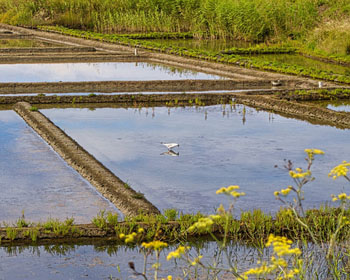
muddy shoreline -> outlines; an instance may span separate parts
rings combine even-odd
[[[91,183],[103,196],[109,200],[126,216],[135,216],[141,213],[158,214],[159,210],[141,195],[129,187],[121,180],[113,174],[110,170],[105,167],[75,141],[66,134],[38,111],[32,111],[32,107],[29,103],[21,102],[15,105],[14,109],[51,147],[71,166],[83,177]]]

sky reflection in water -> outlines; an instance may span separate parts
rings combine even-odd
[[[14,111],[0,111],[0,189],[1,193],[0,204],[0,222],[14,223],[21,216],[23,211],[27,220],[36,222],[46,221],[49,217],[63,219],[74,217],[77,223],[87,223],[102,209],[116,211],[115,207],[96,192],[94,188],[69,166],[34,132],[25,123]]]
[[[173,80],[196,79],[222,79],[221,77],[163,65],[143,62],[104,62],[102,63],[66,63],[20,64],[0,64],[0,82],[61,82],[96,81],[136,81],[159,80]]]
[[[161,209],[176,208],[185,212],[212,212],[222,202],[226,201],[225,197],[215,195],[215,191],[220,187],[238,183],[247,195],[237,202],[237,209],[249,210],[259,208],[267,212],[273,212],[279,209],[280,203],[274,199],[273,192],[293,183],[287,173],[282,167],[284,163],[283,159],[291,159],[296,163],[296,167],[305,167],[304,148],[319,148],[326,152],[326,156],[318,156],[313,169],[316,180],[305,188],[306,195],[305,205],[310,208],[330,201],[330,195],[350,187],[342,179],[335,181],[328,178],[329,170],[343,160],[349,160],[350,148],[347,144],[350,134],[349,130],[342,130],[326,126],[315,125],[302,121],[286,118],[246,107],[246,113],[243,118],[243,106],[237,105],[233,108],[217,106],[198,108],[179,108],[119,109],[107,108],[91,110],[87,109],[54,109],[42,110],[49,118],[64,130],[118,176],[138,191],[143,192],[149,200]],[[176,150],[181,156],[175,157],[160,155],[167,150],[160,142],[178,142],[181,146]]]

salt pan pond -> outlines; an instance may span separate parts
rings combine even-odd
[[[225,198],[215,195],[215,191],[222,186],[237,184],[247,195],[238,201],[237,208],[244,210],[261,209],[267,212],[274,212],[279,209],[280,203],[274,199],[273,192],[293,183],[283,166],[285,159],[291,159],[296,163],[295,167],[306,167],[304,148],[317,148],[325,151],[326,155],[317,157],[314,167],[315,181],[305,188],[305,204],[309,209],[330,201],[332,195],[343,190],[345,182],[334,181],[328,178],[329,170],[343,160],[349,160],[350,150],[347,144],[350,134],[350,130],[342,130],[331,127],[312,124],[305,121],[296,120],[238,105],[230,106],[220,106],[173,108],[164,107],[132,109],[103,108],[75,109],[46,109],[41,111],[124,181],[128,182],[133,188],[144,193],[148,199],[160,209],[175,208],[185,212],[213,212]],[[163,153],[167,151],[159,142],[177,142],[181,146],[175,150],[180,156],[170,156]]]
[[[11,224],[21,217],[23,211],[28,221],[45,222],[49,217],[63,219],[74,217],[77,223],[88,223],[101,210],[118,211],[113,205],[99,195],[90,184],[84,180],[71,168],[36,134],[25,123],[14,111],[0,111],[0,175],[1,179],[0,184],[1,197],[0,202],[0,222],[6,222]]]
[[[61,63],[27,64],[0,64],[0,82],[71,82],[94,81],[137,81],[160,80],[206,79],[222,79],[222,77],[217,76],[159,64],[154,64],[146,62],[99,62],[94,63]]]

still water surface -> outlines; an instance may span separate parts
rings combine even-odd
[[[64,63],[30,64],[0,64],[0,82],[71,82],[94,81],[136,81],[159,80],[173,80],[196,79],[223,79],[217,76],[193,71],[169,66],[144,62],[102,62],[100,63]]]
[[[148,199],[160,209],[175,208],[185,212],[213,212],[225,198],[214,193],[219,187],[238,184],[247,195],[239,199],[236,205],[237,209],[248,210],[259,208],[266,212],[274,212],[279,209],[280,203],[274,199],[273,192],[293,183],[283,166],[285,158],[295,161],[295,167],[306,167],[304,148],[317,148],[325,151],[326,155],[317,157],[313,170],[316,180],[305,187],[305,205],[313,208],[330,201],[331,195],[350,187],[346,182],[340,179],[335,181],[328,178],[329,170],[342,161],[350,159],[350,149],[348,142],[350,131],[337,129],[329,126],[314,125],[304,121],[296,120],[238,105],[232,107],[228,106],[169,108],[164,107],[133,109],[107,108],[73,109],[46,109],[41,111],[124,181],[128,182],[133,188],[144,193]],[[173,156],[166,154],[167,150],[160,142],[175,142],[181,145],[174,150]]]
[[[105,209],[114,212],[118,210],[110,203],[99,195],[92,186],[70,167],[30,128],[26,124],[14,111],[0,111],[0,189],[0,223],[7,222],[11,224],[21,217],[23,211],[27,220],[36,222],[45,221],[49,218],[58,218],[62,220],[73,217],[77,223],[88,223],[100,210]]]

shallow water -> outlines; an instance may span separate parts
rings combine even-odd
[[[336,100],[332,101],[321,101],[313,102],[310,104],[320,106],[324,108],[327,108],[331,110],[343,112],[350,112],[350,101],[346,100]]]
[[[255,59],[262,61],[279,62],[288,64],[301,66],[307,68],[312,68],[325,71],[343,75],[350,76],[350,68],[345,66],[338,65],[324,62],[312,59],[296,54],[268,54],[266,55],[257,55],[251,56]]]
[[[0,48],[29,48],[44,47],[48,47],[59,46],[59,44],[54,44],[49,42],[37,40],[25,39],[0,39]]]
[[[0,202],[0,222],[14,223],[21,216],[23,211],[26,219],[30,221],[46,221],[49,217],[63,219],[74,217],[76,222],[81,223],[89,222],[101,210],[118,211],[113,205],[98,194],[93,187],[71,168],[34,132],[25,123],[14,111],[0,111],[0,178],[0,189],[1,193]]]
[[[102,244],[88,245],[58,245],[15,247],[0,247],[0,280],[7,279],[15,280],[20,279],[53,279],[145,279],[141,276],[135,276],[127,264],[133,261],[136,271],[142,272],[144,259],[139,246],[133,248],[119,245],[108,244],[100,242]],[[198,266],[191,266],[182,259],[166,261],[166,257],[170,251],[176,250],[177,246],[172,246],[163,250],[160,254],[160,267],[158,279],[162,279],[170,275],[175,279],[214,279],[213,274]],[[232,264],[240,273],[259,266],[257,261],[267,261],[271,258],[272,248],[259,249],[244,244],[232,243],[228,245],[227,253]],[[195,244],[191,244],[192,248],[189,252],[189,257],[191,261],[199,255],[203,256],[200,262],[207,266],[215,266],[221,268],[229,268],[228,261],[225,253],[219,250],[217,244],[213,242],[199,242]],[[303,252],[304,266],[306,279],[313,279],[316,272],[320,279],[330,279],[327,273],[327,264],[324,253],[316,246],[310,244],[301,248]],[[150,267],[155,263],[154,255],[148,255],[146,274],[149,279],[153,279],[154,270]],[[235,279],[232,274],[221,272],[217,278],[224,280]],[[194,277],[195,268],[197,269],[199,278]],[[184,278],[184,272],[191,274]],[[270,279],[275,279],[272,275]]]
[[[222,79],[221,77],[179,68],[159,64],[155,64],[144,62],[103,62],[99,63],[58,63],[36,64],[0,64],[0,72],[2,73],[0,77],[0,82],[60,82],[97,81],[136,81],[159,80],[173,80],[196,79]]]
[[[326,156],[317,156],[314,168],[315,181],[305,187],[305,206],[314,207],[330,201],[330,195],[338,193],[349,186],[341,179],[334,181],[328,178],[329,171],[340,162],[350,158],[350,148],[347,144],[350,136],[350,130],[342,130],[327,126],[313,125],[304,121],[296,120],[238,105],[231,108],[228,104],[225,108],[220,106],[175,108],[166,108],[162,107],[143,109],[92,108],[86,109],[47,109],[41,111],[123,180],[128,182],[133,188],[144,193],[149,200],[161,209],[175,208],[185,212],[211,212],[227,199],[214,193],[219,187],[238,184],[247,195],[239,199],[236,205],[237,209],[250,210],[259,208],[266,212],[275,212],[282,205],[274,199],[273,192],[294,183],[283,168],[285,158],[295,161],[297,167],[306,167],[304,148],[319,148],[326,152]],[[159,143],[163,142],[178,142],[181,147],[173,149],[180,156],[163,154],[168,150]]]
[[[0,280],[7,279],[90,279],[144,279],[141,277],[136,277],[128,266],[128,262],[134,262],[137,271],[142,272],[143,268],[143,256],[139,251],[139,247],[132,248],[119,245],[57,245],[33,247],[10,247],[8,248],[0,247]],[[256,263],[258,255],[258,251],[251,247],[242,246],[235,244],[230,249],[232,256],[233,263],[239,263],[240,271],[244,271],[249,267]],[[177,246],[168,248],[161,252],[160,257],[161,266],[159,276],[159,280],[168,275],[178,276],[182,276],[182,268],[187,269],[189,266],[182,260],[178,261],[177,265],[172,261],[166,261],[166,257],[169,252],[177,248]],[[217,245],[212,242],[199,245],[190,252],[192,260],[197,256],[197,250],[204,254],[202,262],[206,264],[212,264],[214,260],[213,256],[218,250]],[[155,256],[149,255],[147,262],[147,273],[148,279],[153,279],[153,271],[151,267],[155,262]],[[226,266],[226,258],[222,256],[216,259]],[[198,268],[201,275],[205,275],[206,271]],[[221,279],[233,279],[223,277],[226,274],[220,273]],[[192,274],[195,268],[192,267]],[[181,279],[190,279],[181,277]]]

